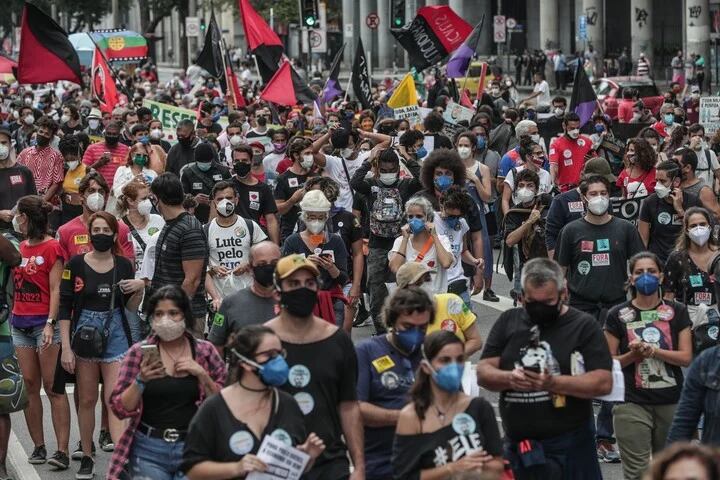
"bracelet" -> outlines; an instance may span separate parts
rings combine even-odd
[[[400,255],[404,258],[406,258],[406,254],[399,252],[394,252],[399,255]]]
[[[141,374],[138,374],[135,379],[135,384],[139,389],[141,393],[144,391],[145,387],[145,382],[141,380],[140,375]]]

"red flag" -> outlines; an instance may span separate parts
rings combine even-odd
[[[98,101],[100,105],[100,109],[104,112],[111,112],[119,102],[118,93],[112,73],[100,51],[96,48],[93,57],[91,86],[92,94]]]
[[[469,89],[465,88],[464,90],[463,88],[460,98],[460,104],[468,108],[473,108],[473,104],[470,98],[469,93]]]
[[[29,3],[25,3],[21,24],[21,35],[17,74],[17,79],[20,84],[55,82],[62,80],[66,80],[82,85],[79,56],[68,39],[67,34],[54,20],[35,6]]]
[[[295,94],[290,63],[286,60],[267,84],[260,96],[261,99],[272,102],[279,105],[291,106],[295,106],[298,102]]]
[[[284,47],[282,42],[277,35],[251,5],[249,0],[238,0],[241,17],[248,45],[248,49],[256,58],[259,71],[264,83],[268,82],[276,72],[284,51]]]
[[[484,62],[482,64],[480,77],[478,86],[477,99],[481,98],[484,91],[486,79],[487,69],[487,64],[488,63]]]
[[[228,91],[232,93],[233,99],[235,104],[235,108],[245,107],[247,104],[240,90],[238,85],[237,78],[234,73],[231,64],[226,63],[226,77],[228,85]]]

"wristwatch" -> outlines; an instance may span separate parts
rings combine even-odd
[[[56,320],[52,318],[48,318],[46,322],[47,325],[55,326],[57,322]]]

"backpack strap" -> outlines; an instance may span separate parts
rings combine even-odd
[[[134,238],[140,245],[143,251],[145,251],[147,246],[145,241],[142,238],[139,233],[131,222],[127,216],[122,217],[123,222],[127,225],[131,233]]]
[[[425,243],[418,254],[415,260],[415,262],[422,262],[425,256],[428,252],[432,246],[434,241],[431,235]]]

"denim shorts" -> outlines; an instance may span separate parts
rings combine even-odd
[[[34,348],[39,349],[43,344],[42,336],[44,325],[40,326],[25,328],[12,327],[12,333],[13,343],[16,348]],[[54,329],[52,344],[60,344],[60,334],[59,327],[57,324]]]
[[[158,438],[153,438],[139,432],[135,432],[129,458],[128,470],[131,478],[138,480],[180,480],[186,478],[180,468],[184,446],[184,442],[180,441],[172,443]]]
[[[139,326],[137,316],[128,316],[127,320],[129,325],[132,341],[128,342],[124,327],[120,309],[118,308],[113,311],[113,317],[109,324],[109,333],[103,354],[97,358],[87,358],[81,357],[83,360],[106,363],[120,361],[129,349],[134,339],[139,338]],[[88,310],[82,310],[74,331],[86,326],[94,326],[102,332],[108,313]]]

